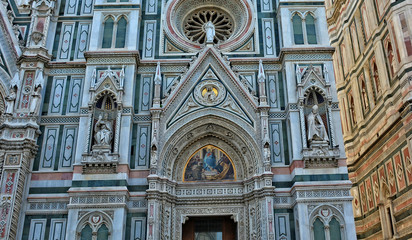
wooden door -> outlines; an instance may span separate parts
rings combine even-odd
[[[216,217],[190,217],[182,227],[182,240],[237,240],[237,227],[235,222],[228,216]]]

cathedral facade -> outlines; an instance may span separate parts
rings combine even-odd
[[[324,1],[214,0],[2,0],[0,11],[0,117],[0,239],[52,240],[207,239],[243,240],[252,239],[356,239],[355,224],[352,207],[351,182],[348,175],[333,62],[334,48],[330,46]]]
[[[412,32],[412,6],[411,1],[365,0],[363,1],[326,1],[327,17],[332,46],[336,49],[334,57],[336,81],[343,125],[343,133],[348,161],[349,178],[354,184],[352,190],[354,214],[358,239],[410,239],[412,235],[411,199],[412,179],[412,160],[411,156],[412,142],[411,113],[412,67],[412,46],[411,42]]]

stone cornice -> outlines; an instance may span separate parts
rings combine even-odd
[[[139,51],[136,51],[126,50],[124,51],[88,51],[84,53],[85,59],[86,59],[88,64],[92,59],[100,59],[109,58],[107,59],[114,58],[133,58],[137,64],[140,62],[140,56]]]

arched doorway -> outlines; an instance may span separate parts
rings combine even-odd
[[[230,216],[205,216],[201,217],[189,217],[189,218],[182,227],[182,240],[237,240],[237,225]]]

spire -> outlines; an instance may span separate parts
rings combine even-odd
[[[262,60],[260,60],[259,63],[259,69],[258,78],[260,101],[259,100],[260,104],[258,105],[263,106],[267,106],[266,88],[265,83],[265,74]]]
[[[37,70],[37,75],[35,80],[34,87],[36,88],[40,86],[41,87],[43,87],[44,79],[43,72],[39,67]]]
[[[123,88],[125,75],[124,69],[125,67],[123,64],[122,69],[120,73],[120,87]]]
[[[154,80],[155,84],[160,85],[161,83],[161,75],[160,62],[157,62],[156,72]]]
[[[92,74],[91,81],[91,87],[94,88],[96,83],[96,78],[97,74],[96,69],[94,69]]]
[[[11,87],[19,86],[20,81],[19,72],[18,70],[14,75],[11,83]]]
[[[159,108],[160,106],[160,102],[161,84],[161,79],[162,81],[160,67],[160,62],[157,63],[157,64],[155,76],[154,80],[155,86],[154,92],[153,105],[154,108]]]
[[[301,73],[299,64],[297,64],[296,67],[296,74],[297,82],[300,83],[301,82],[302,74]]]
[[[258,81],[260,82],[264,82],[265,80],[265,74],[263,66],[263,63],[261,59],[259,62],[259,66]]]

